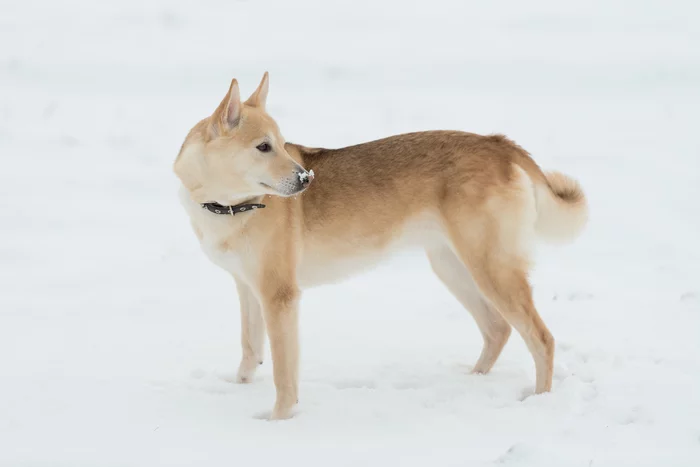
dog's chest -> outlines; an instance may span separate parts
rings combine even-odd
[[[191,223],[200,243],[201,248],[210,261],[230,273],[238,275],[242,273],[244,268],[243,256],[238,248],[235,248],[236,244],[234,237],[235,226],[229,225],[230,220],[227,216],[219,217],[205,211],[198,205],[190,200],[188,196],[183,195],[182,201],[190,217]]]
[[[200,241],[201,248],[210,261],[230,273],[238,275],[243,272],[243,260],[239,252],[235,250],[230,250],[222,248],[222,241],[214,236],[203,232]]]

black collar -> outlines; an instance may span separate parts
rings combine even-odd
[[[201,206],[204,209],[216,214],[229,215],[233,215],[244,212],[259,209],[265,208],[265,204],[249,203],[245,203],[239,204],[232,206],[225,206],[214,202],[208,203],[202,203]]]

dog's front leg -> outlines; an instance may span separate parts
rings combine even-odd
[[[262,296],[263,311],[271,348],[274,381],[276,388],[276,402],[270,417],[272,419],[285,419],[292,417],[292,410],[298,399],[298,376],[299,354],[298,331],[298,306],[300,293],[295,284],[285,283],[279,283],[268,286]]]
[[[263,361],[265,334],[265,325],[263,321],[261,306],[258,299],[252,292],[249,286],[237,278],[236,283],[240,302],[241,324],[241,335],[242,357],[236,379],[237,383],[248,383],[252,381],[258,367]]]

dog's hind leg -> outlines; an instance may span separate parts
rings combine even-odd
[[[242,358],[236,378],[236,382],[241,383],[247,383],[251,382],[258,367],[263,361],[265,337],[265,324],[263,319],[261,307],[258,300],[247,285],[236,278],[236,283],[240,302],[241,324],[241,336]]]
[[[492,225],[493,229],[474,235],[465,228],[453,231],[453,244],[460,258],[469,270],[477,286],[484,296],[521,335],[534,359],[536,368],[536,394],[551,390],[553,371],[554,339],[535,308],[533,301],[531,288],[527,276],[528,263],[525,256],[517,252],[518,248],[504,231],[504,225]],[[505,232],[512,232],[517,229],[511,225]]]
[[[430,249],[426,251],[432,268],[438,277],[455,297],[473,316],[481,332],[484,341],[481,354],[472,371],[476,373],[488,373],[497,360],[511,333],[511,327],[508,323],[494,307],[484,299],[473,280],[469,271],[451,249],[446,245]]]
[[[542,393],[551,390],[553,371],[554,339],[534,306],[531,287],[528,280],[529,259],[535,238],[535,225],[538,213],[531,180],[523,170],[515,168],[507,186],[492,188],[486,200],[479,204],[454,203],[445,208],[445,226],[455,252],[469,271],[481,293],[519,333],[525,342],[534,360],[536,369],[536,393]]]
[[[479,288],[489,300],[493,303],[503,316],[521,335],[534,359],[536,368],[536,393],[548,392],[551,388],[553,372],[554,339],[536,310],[533,303],[531,288],[524,269],[513,264],[509,261],[484,261],[474,260],[474,255],[468,249],[464,249],[465,262],[469,264],[474,278]]]

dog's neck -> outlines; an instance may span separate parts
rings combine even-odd
[[[252,205],[256,205],[255,210],[265,207],[262,203],[266,197],[266,195],[249,196],[245,197],[235,198],[221,202],[223,200],[207,200],[208,197],[189,189],[183,184],[180,188],[179,192],[180,200],[191,215],[195,215],[204,219],[208,218],[213,220],[218,218],[222,220],[226,218],[232,219],[235,214],[253,210]],[[247,215],[237,216],[237,219],[245,220],[251,217]],[[243,211],[239,210],[244,207]]]

